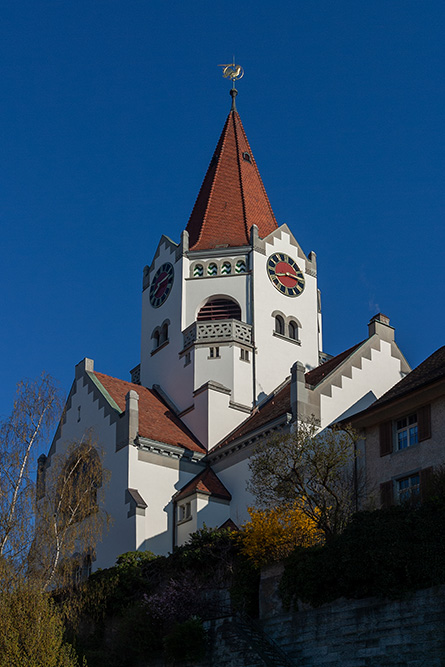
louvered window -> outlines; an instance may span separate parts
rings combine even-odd
[[[199,321],[209,321],[235,319],[241,321],[241,311],[240,307],[236,302],[226,299],[214,299],[214,300],[207,302],[201,309],[198,314],[197,319]]]

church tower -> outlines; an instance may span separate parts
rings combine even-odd
[[[147,387],[155,387],[205,447],[211,448],[243,421],[261,400],[277,387],[289,375],[292,364],[299,359],[308,371],[319,365],[321,350],[321,322],[315,253],[306,256],[286,224],[278,226],[235,104],[237,90],[231,88],[232,105],[180,243],[175,243],[166,236],[162,236],[151,265],[144,269],[143,288],[140,383]]]

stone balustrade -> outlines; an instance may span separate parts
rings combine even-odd
[[[236,341],[247,345],[251,345],[252,339],[252,329],[251,325],[232,319],[228,320],[206,321],[196,322],[191,325],[183,332],[184,340],[184,349],[196,343],[210,343]]]

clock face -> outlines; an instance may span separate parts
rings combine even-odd
[[[172,289],[174,277],[174,269],[171,263],[164,263],[156,272],[151,282],[149,296],[151,305],[155,308],[160,307],[167,299]]]
[[[267,265],[267,271],[270,279],[275,288],[284,295],[291,297],[299,296],[303,292],[305,285],[305,279],[303,274],[294,260],[284,253],[275,253],[268,258]]]

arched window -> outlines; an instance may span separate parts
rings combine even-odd
[[[238,274],[247,272],[246,271],[246,264],[244,260],[238,260],[235,267],[235,272]]]
[[[196,264],[193,270],[193,276],[196,277],[202,277],[203,275],[204,270],[202,265],[200,264]]]
[[[90,441],[86,441],[72,450],[57,479],[57,506],[60,518],[67,519],[71,524],[81,521],[97,510],[97,491],[102,485],[103,471],[102,462],[98,453]]]
[[[232,300],[221,298],[216,298],[208,301],[200,310],[197,316],[197,321],[209,321],[235,319],[241,321],[241,310],[239,304]]]
[[[157,349],[160,345],[160,332],[158,328],[153,332],[152,336],[153,340],[153,349]]]
[[[275,331],[277,334],[284,335],[285,331],[284,320],[279,314],[275,318]]]
[[[230,262],[224,262],[221,269],[221,274],[224,275],[229,275],[231,272],[231,266]]]
[[[162,326],[160,336],[160,340],[159,344],[162,344],[168,340],[168,323],[164,323]]]
[[[294,340],[298,340],[298,326],[296,322],[291,320],[289,323],[289,338]]]
[[[211,263],[208,267],[207,272],[209,276],[216,276],[218,271],[217,265],[215,263]]]

